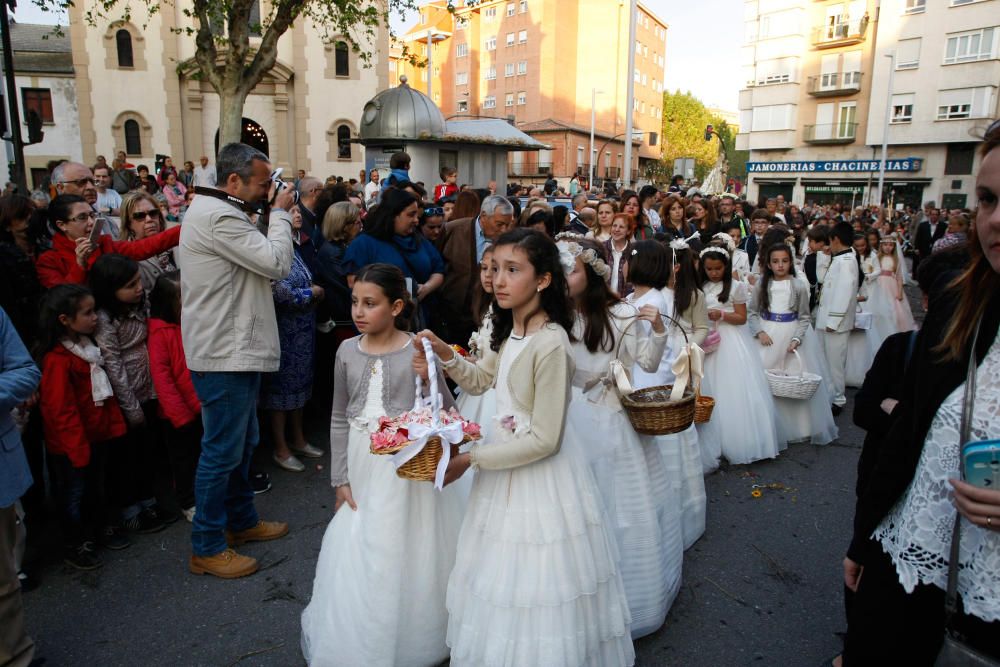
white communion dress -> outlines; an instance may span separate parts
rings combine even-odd
[[[465,501],[460,486],[452,484],[439,493],[431,483],[405,480],[397,476],[389,456],[371,455],[369,435],[385,412],[382,392],[400,390],[412,397],[414,387],[386,388],[382,357],[371,355],[362,372],[371,372],[363,414],[351,419],[347,453],[350,484],[358,511],[344,503],[334,516],[325,533],[317,563],[312,599],[302,615],[302,652],[311,667],[394,667],[399,666],[428,667],[443,662],[449,655],[446,639],[448,617],[445,603],[448,579],[452,570]],[[410,344],[395,354],[413,355]],[[359,384],[349,373],[348,387]],[[357,345],[357,339],[351,339],[342,345]]]
[[[630,634],[628,605],[617,563],[618,553],[592,473],[579,447],[564,437],[560,450],[544,459],[509,469],[481,469],[477,470],[458,544],[455,566],[448,585],[448,640],[453,667],[589,666],[594,667],[633,665],[635,657]],[[522,412],[509,392],[508,379],[512,365],[540,334],[535,334],[519,339],[509,338],[501,350],[495,382],[498,415],[514,425],[514,433],[498,424],[494,442],[484,442],[476,447],[503,447],[505,442],[531,428],[531,419],[560,419],[559,415],[533,415]]]
[[[680,496],[681,516],[681,531],[684,549],[690,548],[703,534],[706,528],[707,495],[705,490],[704,469],[697,428],[693,424],[680,433],[658,436],[641,436],[650,443],[646,447],[655,446],[659,451],[672,486]],[[671,368],[684,343],[684,335],[675,327],[668,324],[668,345],[656,373],[647,373],[637,366],[633,370],[633,388],[638,389],[661,385],[673,384],[675,378]],[[661,290],[651,289],[640,297],[630,298],[630,302],[637,308],[647,305],[653,305],[662,313],[672,313],[674,309],[673,292],[668,288]],[[638,322],[635,327],[640,327],[644,337],[653,334],[648,322]]]
[[[752,337],[747,326],[730,324],[718,320],[716,325],[721,341],[717,351],[706,355],[704,364],[705,376],[702,387],[704,394],[712,396],[717,402],[710,422],[697,426],[700,438],[707,431],[720,442],[722,455],[732,464],[744,464],[763,459],[776,457],[785,446],[783,441],[779,442],[776,424],[776,408],[764,372],[760,357],[754,346],[761,347]],[[749,299],[747,285],[738,281],[732,281],[728,300],[724,303],[719,301],[723,288],[723,282],[708,282],[703,286],[708,308],[733,313],[737,304],[746,304]]]
[[[681,523],[680,484],[670,478],[661,450],[636,433],[622,407],[614,387],[610,385],[609,368],[621,340],[620,360],[627,369],[634,363],[653,370],[659,367],[667,336],[648,336],[641,333],[640,325],[649,323],[636,321],[637,310],[632,306],[621,302],[612,308],[613,341],[591,353],[583,342],[584,321],[578,317],[574,335],[578,341],[572,344],[575,367],[571,399],[568,410],[565,439],[586,451],[618,542],[621,573],[632,618],[632,639],[653,633],[661,627],[680,587],[683,550]]]
[[[895,255],[879,257],[879,272],[875,281],[869,289],[869,306],[873,316],[873,326],[878,334],[879,347],[886,337],[895,333],[914,330],[916,326],[907,298],[903,290],[903,275],[897,268],[897,261]]]
[[[495,390],[491,388],[479,396],[466,392],[461,392],[456,401],[456,407],[464,419],[480,424],[484,441],[490,441],[494,431],[496,410],[496,397]],[[472,334],[469,343],[469,352],[474,361],[481,361],[485,352],[489,349],[492,330],[492,320],[489,311],[484,317],[480,328]],[[466,450],[468,445],[461,449]],[[472,477],[468,474],[463,477]]]
[[[831,410],[831,399],[827,381],[830,374],[816,334],[812,327],[808,326],[798,351],[806,371],[819,375],[824,379],[811,399],[807,400],[774,397],[779,442],[790,443],[808,441],[814,444],[827,444],[836,439],[838,432]],[[773,339],[771,347],[756,343],[764,369],[777,369],[784,368],[791,373],[798,372],[797,362],[787,351],[796,330],[797,321],[777,322],[761,318],[761,329]],[[794,299],[792,280],[770,280],[770,311],[776,315],[798,312]]]
[[[860,263],[864,277],[859,287],[859,301],[857,307],[858,315],[854,329],[849,333],[845,379],[846,386],[860,388],[884,337],[879,334],[877,327],[873,325],[871,313],[871,292],[876,288],[877,272],[877,257],[871,253],[868,257],[862,258]],[[867,329],[859,326],[863,317],[868,320]]]

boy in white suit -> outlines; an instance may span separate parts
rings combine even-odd
[[[830,232],[830,249],[833,255],[824,280],[816,316],[816,330],[832,375],[831,380],[834,389],[832,411],[838,416],[846,403],[845,386],[848,341],[850,333],[854,326],[859,284],[857,259],[852,248],[854,230],[848,222],[839,222]]]

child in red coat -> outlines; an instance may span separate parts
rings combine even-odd
[[[105,495],[105,472],[109,443],[125,435],[126,426],[103,365],[101,354],[91,337],[97,326],[96,302],[88,289],[78,285],[67,284],[55,287],[46,294],[41,304],[38,350],[42,355],[41,410],[55,498],[60,510],[65,550],[64,559],[67,564],[82,570],[95,569],[103,564],[96,552],[96,541],[109,548],[126,548],[130,543],[110,526]]]
[[[194,478],[198,462],[203,431],[201,417],[201,407],[187,367],[182,342],[180,324],[181,303],[180,298],[179,271],[159,275],[151,294],[148,327],[148,351],[153,383],[158,396],[161,416],[170,422],[171,428],[167,429],[168,455],[170,459],[177,499],[188,521],[193,520],[195,509]]]

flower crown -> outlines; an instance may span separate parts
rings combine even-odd
[[[714,254],[719,255],[727,259],[730,259],[730,252],[726,248],[718,246],[707,246],[699,253],[699,257],[702,258],[709,254]]]
[[[572,273],[578,258],[591,267],[595,274],[606,279],[610,276],[611,270],[605,261],[591,248],[584,249],[577,241],[586,237],[578,234],[568,233],[559,233],[556,244],[559,251],[560,263],[567,274]]]

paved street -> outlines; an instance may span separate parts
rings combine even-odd
[[[708,531],[685,555],[683,588],[663,630],[636,643],[640,665],[745,665],[814,666],[838,650],[837,632],[843,630],[839,569],[852,514],[853,480],[862,434],[849,423],[850,409],[840,417],[841,441],[827,447],[799,446],[789,449],[778,460],[719,471],[708,478]],[[24,596],[29,628],[49,666],[188,665],[299,665],[299,615],[310,596],[313,573],[323,533],[331,515],[333,497],[326,471],[313,467],[299,476],[272,469],[275,490],[257,498],[263,517],[285,519],[292,525],[289,538],[243,548],[262,562],[261,573],[233,582],[187,574],[189,525],[181,521],[157,535],[135,537],[133,548],[106,555],[103,569],[81,574],[53,561],[45,570],[41,587]],[[761,498],[750,497],[752,484],[783,484],[784,490],[765,489]],[[324,427],[315,422],[312,442],[327,444]]]

